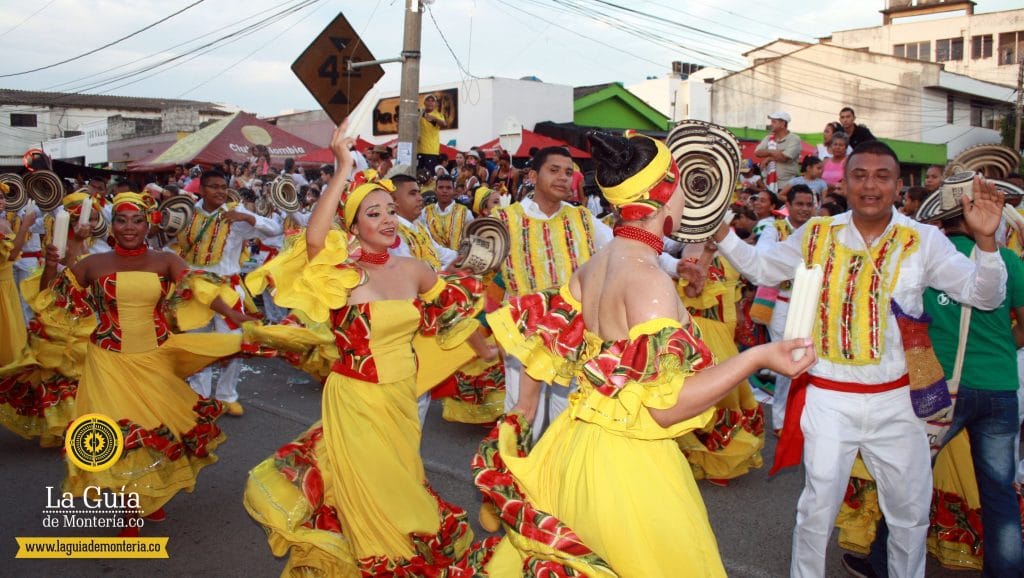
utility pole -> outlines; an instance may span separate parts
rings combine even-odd
[[[417,144],[419,129],[419,78],[422,8],[419,0],[406,0],[407,6],[404,23],[403,58],[399,112],[398,158],[400,163],[409,158],[410,174],[415,175],[417,163]]]
[[[1022,142],[1021,138],[1022,126],[1022,116],[1024,116],[1024,54],[1020,54],[1019,49],[1017,55],[1019,64],[1017,86],[1017,99],[1015,113],[1016,126],[1015,127],[1015,151],[1020,153]]]

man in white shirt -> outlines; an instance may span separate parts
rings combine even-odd
[[[201,199],[196,205],[192,221],[178,233],[176,249],[190,267],[222,276],[240,296],[239,307],[244,300],[245,295],[239,274],[241,270],[240,258],[246,242],[257,237],[271,237],[281,233],[281,227],[272,220],[255,214],[234,203],[227,203],[227,178],[217,170],[202,173],[199,191]],[[237,385],[241,367],[241,360],[233,359],[224,366],[215,388],[212,385],[212,367],[207,367],[190,378],[191,387],[202,396],[214,398],[224,403],[230,415],[239,416],[245,412],[238,400]],[[239,332],[239,328],[217,314],[209,325],[196,331]]]
[[[974,261],[960,253],[939,229],[912,220],[893,209],[901,185],[899,161],[892,149],[877,140],[861,144],[848,159],[844,172],[851,211],[836,216],[813,219],[786,240],[761,251],[746,244],[724,226],[715,234],[721,253],[746,277],[757,284],[771,286],[792,278],[802,260],[823,266],[824,278],[813,338],[818,359],[806,378],[793,381],[787,415],[773,470],[798,463],[802,446],[806,483],[799,500],[793,537],[791,577],[824,577],[825,555],[853,462],[858,450],[876,482],[881,509],[890,527],[888,570],[893,577],[923,577],[932,488],[930,452],[923,421],[915,415],[908,389],[907,364],[897,323],[889,305],[892,299],[910,316],[919,317],[923,311],[922,293],[927,285],[945,292],[957,301],[988,310],[998,306],[1005,297],[1006,269],[998,253],[994,235],[1001,216],[1002,196],[991,184],[976,180],[972,202],[964,195],[965,219],[977,237],[977,255]]]

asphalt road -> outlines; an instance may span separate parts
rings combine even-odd
[[[17,537],[44,536],[113,536],[115,530],[44,529],[41,512],[46,503],[46,486],[60,487],[64,464],[58,451],[43,448],[0,429],[0,483],[5,490],[0,501],[0,576],[64,577],[69,576],[243,576],[250,578],[278,576],[285,563],[271,555],[261,528],[250,520],[241,503],[247,471],[319,418],[320,386],[304,375],[276,360],[249,360],[239,389],[247,413],[241,418],[223,417],[219,422],[230,439],[216,451],[221,461],[201,472],[195,493],[177,495],[166,507],[167,521],[145,526],[142,536],[169,536],[167,560],[108,559],[77,559],[71,560],[15,559]],[[733,481],[726,489],[700,481],[700,487],[728,574],[734,577],[779,577],[788,575],[790,540],[803,473],[795,469],[768,479],[766,467]],[[422,449],[431,484],[444,498],[468,510],[478,537],[486,535],[474,522],[481,499],[470,478],[469,461],[486,430],[482,427],[448,423],[441,420],[440,406],[435,404],[427,421]],[[928,577],[976,577],[981,573],[946,570],[929,557]],[[833,544],[828,555],[828,576],[845,576],[840,561],[841,550]],[[773,455],[775,440],[770,435],[764,453],[766,463]]]

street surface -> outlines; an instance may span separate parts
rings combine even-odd
[[[280,360],[247,360],[239,389],[246,414],[238,419],[224,415],[218,422],[230,439],[217,450],[220,461],[201,472],[195,493],[179,493],[166,507],[167,521],[146,524],[141,536],[168,537],[168,560],[117,559],[15,559],[17,537],[46,536],[114,536],[116,531],[108,529],[44,529],[41,512],[46,503],[46,486],[60,487],[64,465],[58,450],[43,448],[0,429],[0,483],[6,490],[0,506],[0,576],[15,577],[157,576],[278,577],[285,563],[271,555],[263,530],[248,517],[241,500],[248,470],[304,430],[320,416],[320,386]],[[788,577],[789,553],[797,499],[802,486],[802,470],[786,471],[769,480],[765,466],[723,488],[699,482],[728,575],[739,578]],[[469,461],[486,430],[482,427],[443,422],[438,402],[430,411],[423,441],[423,453],[430,483],[446,499],[468,510],[477,537],[485,535],[475,521],[481,498],[470,479]],[[980,572],[950,571],[929,557],[927,577],[980,577]],[[829,554],[827,576],[842,577],[841,552],[833,543]],[[767,465],[774,451],[775,439],[769,434],[763,456]]]

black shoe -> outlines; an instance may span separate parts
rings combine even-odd
[[[867,559],[859,557],[847,553],[842,555],[842,564],[848,575],[857,578],[878,578],[871,565]]]

